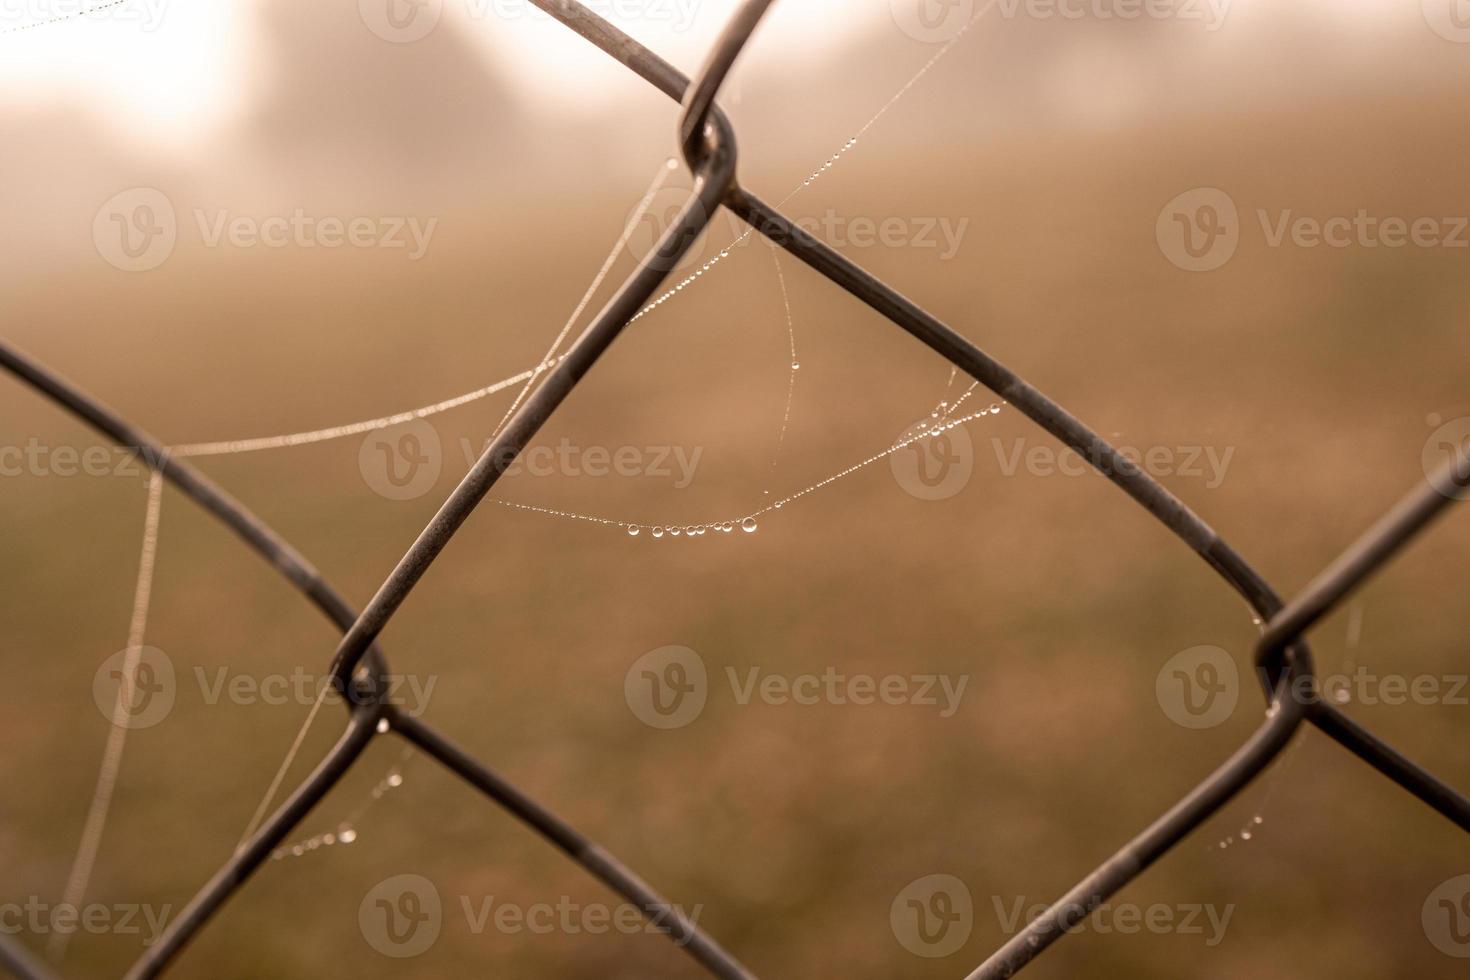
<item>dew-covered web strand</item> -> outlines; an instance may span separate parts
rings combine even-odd
[[[621,256],[651,203],[669,176],[678,166],[677,160],[669,157],[658,169],[644,194],[630,215],[620,236],[573,311],[511,404],[506,410],[491,436],[492,441],[497,437],[533,388],[538,378],[553,367],[555,358],[566,338],[579,320],[593,297],[600,288],[617,260]]]
[[[106,1],[54,16],[48,19],[27,24],[6,28],[0,31],[0,35],[14,34],[52,25],[63,22],[77,19],[130,2],[130,0],[104,0]]]
[[[967,35],[973,26],[995,6],[996,0],[988,0],[923,66],[900,87],[895,94],[834,153],[777,202],[776,209],[781,209],[792,199],[827,173],[877,123]],[[662,305],[711,270],[755,234],[755,228],[748,228],[728,246],[722,249],[716,256],[643,307],[629,322],[635,322]]]
[[[540,375],[555,364],[558,350],[624,250],[655,196],[677,163],[672,157],[661,163],[648,188],[629,217],[621,233],[570,316],[558,333],[544,356],[532,370],[521,375],[525,383],[512,406],[506,411],[494,433],[498,435]],[[328,679],[323,685],[237,844],[236,854],[243,850],[264,819],[319,712],[332,685]],[[322,431],[339,432],[345,429],[370,430],[385,419]],[[479,394],[472,393],[449,401],[461,404]],[[283,437],[269,437],[256,443],[279,442]],[[411,415],[423,417],[434,412],[421,409]],[[502,382],[499,390],[510,386]],[[480,391],[488,395],[489,388]]]
[[[338,824],[335,830],[317,834],[277,848],[270,855],[272,861],[304,856],[321,848],[354,843],[358,836],[357,826],[368,811],[392,791],[401,787],[404,783],[403,771],[407,763],[416,754],[414,745],[406,744],[395,762],[369,793],[367,797]],[[386,731],[385,725],[380,722],[379,733]]]
[[[708,521],[694,524],[654,524],[621,520],[583,513],[555,509],[498,498],[493,501],[502,506],[552,517],[623,529],[628,535],[636,537],[647,531],[653,538],[705,535],[709,531],[728,534],[738,529],[750,533],[756,532],[760,518],[825,488],[922,440],[984,417],[999,414],[1004,403],[995,403],[986,408],[959,417],[931,419],[912,435],[902,439],[885,449],[798,491],[789,494],[744,515],[725,520]]]
[[[366,433],[425,418],[477,401],[519,384],[528,384],[517,399],[517,404],[523,400],[531,382],[562,360],[562,356],[545,358],[537,366],[479,389],[429,405],[396,414],[348,424],[294,433],[247,439],[176,445],[168,448],[171,454],[181,457],[233,454],[307,445]],[[783,205],[826,173],[946,55],[994,5],[995,0],[990,0],[903,85],[845,144],[782,199],[777,206]],[[690,275],[640,310],[629,322],[634,322],[666,302],[724,259],[755,233],[748,227],[736,240]],[[667,161],[657,175],[653,186],[635,211],[635,218],[645,211],[652,198],[667,177],[669,166]],[[599,273],[572,320],[577,318],[606,275],[611,264],[611,259]],[[621,247],[625,247],[636,219],[627,226]],[[564,337],[568,326],[553,344],[553,351]],[[958,369],[952,367],[950,379],[953,384]],[[514,405],[502,421],[502,425],[514,410]]]
[[[796,345],[794,323],[787,284],[781,264],[778,251],[774,245],[770,245],[770,253],[772,257],[779,287],[785,320],[789,350],[788,382],[782,419],[777,439],[768,470],[769,474],[774,475],[778,465],[790,425],[797,373],[800,367]],[[769,494],[768,488],[764,493]]]
[[[1235,834],[1218,841],[1212,849],[1227,849],[1238,841],[1247,842],[1257,838],[1268,807],[1305,740],[1300,732],[1293,740],[1280,759],[1264,779],[1261,799],[1251,819]],[[1350,675],[1356,667],[1355,653],[1361,641],[1364,609],[1362,600],[1350,604],[1346,631],[1344,671]],[[1347,704],[1351,697],[1346,689],[1324,690],[1318,692],[1319,696],[1330,696],[1338,704]]]
[[[162,476],[154,469],[148,481],[145,520],[126,649],[104,753],[78,847],[62,897],[62,904],[74,908],[79,907],[85,895],[108,818],[130,726],[151,601],[156,562],[163,482]],[[48,937],[48,953],[58,961],[64,956],[71,931],[56,929]]]
[[[167,453],[179,457],[227,455],[293,447],[323,442],[384,429],[432,416],[482,399],[532,379],[536,373],[532,368],[488,386],[430,405],[388,416],[321,429],[258,438],[178,445],[167,448]]]
[[[589,289],[552,344],[547,354],[534,368],[477,390],[427,406],[394,415],[322,429],[253,439],[179,445],[168,450],[181,457],[231,454],[311,444],[379,430],[447,411],[522,383],[524,387],[497,427],[498,432],[533,387],[537,378],[560,360],[557,350],[605,277],[670,170],[669,162],[664,163]],[[994,5],[991,0],[921,67],[842,147],[778,202],[783,205],[824,175],[966,35],[972,26]],[[753,533],[759,517],[831,484],[926,436],[922,434],[898,444],[831,477],[766,506],[738,520],[691,526],[691,535],[704,535],[710,528],[730,534],[736,526]],[[253,834],[275,796],[325,698],[327,686],[323,687],[246,830],[240,846]],[[635,535],[646,528],[655,538],[663,535],[664,527],[613,521],[499,500],[503,505],[542,513],[622,527]],[[644,308],[629,321],[635,321],[672,297],[730,255],[728,248]],[[999,411],[999,405],[957,420],[946,415],[941,424],[954,426]],[[734,244],[747,240],[755,229],[747,229]],[[684,529],[672,526],[668,532],[677,537]]]

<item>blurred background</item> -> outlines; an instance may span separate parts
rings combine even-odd
[[[763,977],[960,977],[1014,932],[1013,910],[1056,898],[1223,761],[1261,720],[1250,611],[1191,552],[1099,476],[1070,475],[1056,443],[1013,410],[897,452],[761,517],[755,533],[661,536],[486,502],[384,633],[391,666],[429,692],[425,717],[638,870]],[[1470,12],[1452,0],[1244,0],[1163,4],[793,0],[777,3],[726,87],[744,184],[811,227],[1121,445],[1155,452],[1152,470],[1289,596],[1422,476],[1424,462],[1470,413],[1464,99],[1470,92]],[[673,148],[677,107],[606,56],[523,4],[132,0],[88,15],[35,0],[5,8],[0,33],[0,258],[5,336],[172,445],[316,429],[423,406],[518,374],[542,357]],[[536,440],[577,460],[507,477],[493,499],[650,527],[736,520],[871,457],[968,386],[927,349],[819,277],[718,217],[685,276],[727,248],[730,256],[627,331]],[[615,907],[601,885],[435,764],[382,739],[300,828],[320,845],[266,864],[177,961],[176,976],[698,976],[692,961],[657,935],[500,929],[477,918],[486,905]],[[1071,936],[1028,968],[1035,977],[1461,977],[1470,947],[1436,935],[1426,897],[1470,866],[1464,834],[1313,730],[1266,775],[1115,899],[1114,905],[1229,911],[1228,926]],[[229,855],[310,706],[210,694],[218,678],[321,677],[337,639],[329,624],[216,522],[166,489],[147,638],[176,672],[168,716],[131,733],[86,902],[179,909]],[[0,902],[60,901],[110,728],[93,680],[127,641],[147,485],[139,473],[65,476],[56,449],[105,443],[19,383],[0,379],[0,447],[46,449],[0,479],[0,622],[9,750],[0,757]],[[362,605],[450,492],[515,397],[510,389],[423,422],[407,445],[393,432],[198,461]],[[1438,680],[1440,696],[1403,704],[1355,691],[1346,710],[1451,784],[1469,789],[1464,513],[1455,512],[1313,634],[1320,673]],[[942,677],[965,688],[955,707],[740,697],[753,668],[759,677]],[[692,73],[734,0],[627,0],[594,8]],[[388,956],[360,913],[380,883],[402,874],[429,880],[444,904],[438,939],[415,956]],[[692,649],[708,671],[704,711],[678,728],[646,725],[635,702],[639,658],[671,645]],[[1165,664],[1196,646],[1220,647],[1237,664],[1236,705],[1203,728],[1179,723]],[[962,883],[972,910],[939,955],[901,929],[904,892],[937,874]],[[147,937],[107,930],[74,936],[59,970],[77,978],[120,974]],[[324,708],[287,780],[297,783],[340,733],[341,708]],[[429,474],[406,487],[374,461],[406,445],[428,446]],[[633,257],[689,182],[679,169],[632,238]],[[596,475],[588,451],[633,448],[636,475]],[[304,231],[268,244],[250,234],[296,214]],[[622,254],[592,311],[633,266]],[[967,416],[995,400],[979,389],[954,411]],[[364,219],[358,245],[325,230]]]

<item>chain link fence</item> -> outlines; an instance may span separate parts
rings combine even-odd
[[[423,720],[397,708],[387,696],[388,662],[376,639],[440,552],[584,375],[647,304],[722,206],[763,236],[918,339],[1087,460],[1194,551],[1250,605],[1265,626],[1254,656],[1268,709],[1258,729],[1211,775],[1021,930],[969,975],[971,980],[1011,977],[1220,809],[1274,761],[1302,725],[1309,723],[1464,830],[1470,830],[1470,800],[1373,735],[1335,705],[1304,695],[1316,680],[1305,634],[1450,506],[1470,494],[1470,445],[1447,444],[1444,462],[1288,603],[1218,534],[1134,462],[1017,375],[906,297],[852,263],[739,184],[735,132],[715,101],[723,81],[773,0],[747,0],[739,7],[693,80],[574,0],[532,0],[537,6],[681,105],[678,132],[681,153],[693,176],[693,191],[659,241],[563,357],[545,365],[545,374],[360,614],[351,607],[295,549],[230,495],[154,438],[11,345],[0,341],[0,366],[148,463],[154,474],[153,492],[165,480],[230,528],[344,632],[330,667],[333,681],[347,692],[348,723],[332,750],[240,846],[127,972],[128,979],[161,974],[380,736],[395,736],[420,749],[501,806],[636,908],[713,976],[739,979],[753,976],[734,956],[624,864]],[[43,980],[54,972],[17,941],[0,935],[0,962],[18,977]]]

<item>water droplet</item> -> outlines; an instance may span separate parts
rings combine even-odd
[[[634,537],[638,536],[640,532],[640,528],[636,526],[628,526],[627,532],[630,536]]]
[[[776,509],[780,509],[784,506],[785,500],[775,502],[774,506]]]
[[[349,844],[353,842],[357,839],[356,831],[349,827],[341,830],[337,838],[344,844]]]
[[[651,533],[654,538],[661,538],[665,533],[664,527],[656,526],[652,529]]]
[[[1251,831],[1247,830],[1242,830],[1240,834],[1240,838],[1244,841],[1248,841],[1252,839],[1252,835]]]
[[[747,533],[752,533],[756,531],[758,526],[754,517],[747,517],[741,522],[741,529]]]
[[[396,788],[401,786],[403,782],[403,778],[400,773],[391,773],[387,778],[387,784],[389,787]]]
[[[791,370],[794,371],[799,370],[801,366],[799,362],[793,361],[791,364]]]
[[[989,407],[989,412],[992,414],[997,414],[1001,411],[1001,406],[993,402]]]
[[[380,734],[388,732],[390,727],[387,717],[379,720],[376,727],[376,731]]]
[[[1253,818],[1253,823],[1257,825],[1263,824],[1263,816],[1258,815]]]
[[[678,527],[669,527],[669,533],[674,536],[679,536],[682,532],[682,528]]]
[[[336,835],[330,832],[323,835],[323,842],[327,845],[332,845],[336,843]]]

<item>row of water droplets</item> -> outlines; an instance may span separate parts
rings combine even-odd
[[[730,257],[732,251],[740,247],[756,233],[752,227],[747,229],[714,257],[704,263],[697,269],[643,307],[628,322],[632,324],[659,307],[699,279],[722,261]],[[802,189],[808,187],[834,166],[840,157],[858,143],[859,136],[854,136],[816,170],[803,180],[802,184],[782,198],[777,207],[783,206]],[[676,162],[671,157],[668,164],[672,165]]]
[[[1004,403],[993,403],[989,407],[961,416],[955,416],[937,409],[928,421],[917,428],[915,433],[902,439],[880,452],[872,455],[820,481],[779,499],[748,514],[731,519],[692,524],[652,524],[620,520],[590,514],[554,509],[502,499],[494,501],[502,506],[552,517],[623,529],[629,537],[638,537],[646,533],[652,538],[701,537],[712,531],[718,534],[731,535],[737,529],[748,534],[758,531],[760,518],[837,482],[918,442],[984,417],[998,415]]]
[[[271,855],[272,860],[301,857],[326,847],[352,844],[358,839],[357,824],[368,810],[392,791],[401,787],[405,783],[402,771],[404,765],[414,753],[413,746],[407,746],[397,761],[376,784],[362,803],[333,831],[317,834],[289,845],[284,845],[274,850]],[[379,735],[389,731],[387,719],[379,720],[377,728]]]
[[[384,428],[412,418],[421,418],[467,404],[521,382],[527,383],[517,400],[522,400],[535,379],[562,359],[555,352],[566,332],[565,327],[547,357],[534,369],[470,393],[406,413],[343,426],[258,439],[199,444],[170,449],[182,455],[217,455],[301,445]],[[820,482],[736,520],[687,526],[648,525],[617,521],[498,499],[503,506],[562,518],[624,528],[631,537],[647,531],[651,537],[705,536],[710,530],[731,535],[737,526],[745,533],[754,533],[758,527],[757,518],[849,475],[925,437],[985,415],[999,413],[1000,405],[993,405],[987,410],[955,420],[934,412],[934,423],[925,431]],[[955,46],[982,14],[978,14],[897,91],[854,135],[778,203],[779,208],[823,176],[886,113]],[[686,288],[731,254],[732,249],[749,239],[756,229],[748,228],[735,242],[638,312],[629,322],[638,320]],[[272,857],[299,856],[328,845],[352,843],[357,838],[353,817],[334,832],[317,835],[298,844],[275,851]],[[396,765],[372,792],[370,800],[358,809],[363,811],[386,792],[402,784],[402,775]],[[315,715],[312,710],[276,776],[277,783],[283,777]],[[608,270],[605,265],[573,317],[574,321]],[[792,331],[791,372],[799,370]],[[613,255],[626,245],[631,221]],[[272,800],[275,782],[262,802],[262,810]],[[658,181],[640,205],[639,211],[645,208]],[[678,162],[670,158],[664,168],[674,170]]]

